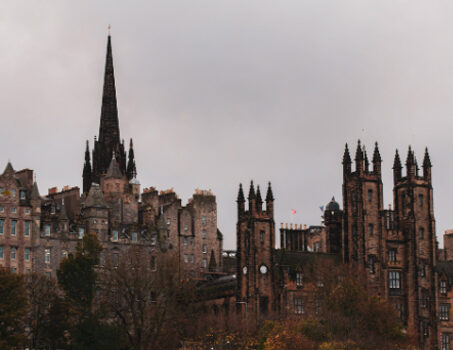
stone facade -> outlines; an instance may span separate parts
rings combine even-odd
[[[133,245],[142,247],[149,257],[151,266],[158,269],[157,262],[163,254],[178,256],[180,274],[198,278],[218,273],[222,268],[222,235],[217,227],[217,217],[216,198],[212,192],[197,189],[187,205],[183,206],[173,189],[159,192],[153,187],[141,191],[137,176],[133,145],[131,139],[127,166],[124,144],[120,139],[111,40],[109,35],[108,40],[99,136],[95,141],[92,162],[87,141],[83,171],[83,193],[76,187],[65,187],[60,191],[52,187],[46,196],[40,196],[37,184],[33,179],[33,171],[28,169],[16,172],[9,162],[0,179],[0,265],[19,273],[39,272],[54,278],[61,261],[69,254],[74,252],[84,233],[96,234],[104,249],[101,255],[101,265],[108,260],[116,264],[120,254]]]

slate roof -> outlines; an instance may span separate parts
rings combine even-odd
[[[120,169],[119,168],[117,162],[115,158],[112,158],[108,169],[106,174],[106,178],[112,178],[121,179],[123,176]]]

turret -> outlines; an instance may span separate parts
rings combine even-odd
[[[239,185],[239,190],[237,199],[238,217],[240,217],[245,211],[245,199],[243,191],[242,184]]]
[[[393,167],[394,181],[395,185],[401,178],[402,174],[402,168],[401,161],[399,155],[398,150],[396,150]]]
[[[427,148],[425,148],[425,153],[423,163],[423,177],[430,182],[431,182],[431,169],[432,167],[429,154]]]
[[[360,141],[359,139],[356,151],[355,159],[356,167],[356,172],[360,175],[362,175],[364,170],[364,159],[363,150],[362,150]]]
[[[416,175],[416,163],[413,151],[412,152],[411,146],[409,146],[408,153],[406,161],[406,167],[407,175],[408,179],[411,179],[415,177]]]
[[[372,163],[373,161],[373,170],[374,174],[381,176],[381,164],[382,162],[378,146],[378,144],[376,141],[373,157]]]
[[[266,196],[266,211],[269,217],[273,217],[273,205],[274,199],[271,184],[271,182],[269,182]]]
[[[86,143],[85,160],[83,171],[83,193],[88,193],[92,180],[92,175],[91,162],[90,158],[89,143],[87,139]]]
[[[364,162],[364,169],[365,173],[368,173],[369,171],[369,161],[368,159],[366,149],[364,144],[363,148]]]
[[[253,181],[252,179],[250,186],[248,198],[249,204],[249,210],[250,214],[254,214],[256,210],[256,198]]]
[[[351,166],[352,162],[350,156],[348,146],[346,142],[343,158],[343,163],[342,161],[343,166],[343,170],[344,176],[345,176],[351,173]]]
[[[136,177],[137,173],[135,161],[134,151],[133,146],[133,142],[131,137],[130,142],[130,144],[128,157],[127,172],[127,177],[129,181]]]
[[[256,205],[257,211],[258,213],[262,211],[262,209],[263,201],[261,196],[260,189],[259,185],[257,186],[256,199]]]

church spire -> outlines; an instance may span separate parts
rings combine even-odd
[[[106,142],[111,144],[109,146],[120,143],[118,113],[117,106],[116,91],[114,74],[111,39],[110,34],[108,37],[106,58],[105,67],[104,81],[101,114],[101,120],[99,134],[99,142],[103,143]]]
[[[128,180],[130,180],[136,177],[137,173],[135,161],[134,151],[133,146],[133,142],[131,137],[130,142],[128,158],[127,171],[127,176]]]
[[[113,63],[111,37],[109,33],[107,44],[103,92],[99,132],[99,136],[94,145],[93,152],[92,175],[91,181],[99,184],[101,175],[106,173],[110,164],[112,152],[116,152],[120,170],[125,176],[126,172],[126,154],[124,150],[124,146],[120,140],[119,122],[118,115],[116,92]]]

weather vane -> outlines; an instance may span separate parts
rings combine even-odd
[[[108,35],[110,35],[111,26],[109,23],[108,28]]]

